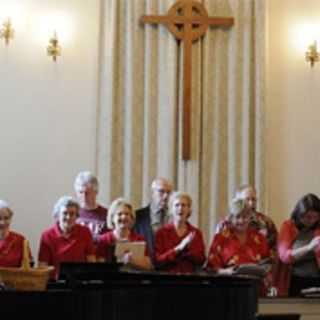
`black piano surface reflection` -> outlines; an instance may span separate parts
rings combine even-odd
[[[0,310],[1,318],[8,317],[16,318],[21,313],[24,318],[33,319],[55,319],[98,320],[102,319],[119,320],[165,320],[169,319],[222,320],[253,320],[257,311],[258,293],[258,283],[257,279],[242,276],[226,277],[203,273],[189,275],[118,270],[118,266],[112,266],[105,264],[67,264],[62,266],[62,270],[65,280],[49,285],[46,292],[30,292],[0,291]]]

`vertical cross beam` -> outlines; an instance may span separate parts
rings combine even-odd
[[[230,17],[209,17],[205,7],[199,2],[192,0],[179,0],[169,10],[167,15],[165,16],[150,15],[150,16],[145,15],[141,17],[141,23],[161,24],[165,25],[176,38],[183,42],[183,47],[184,51],[183,56],[183,109],[182,147],[182,156],[183,160],[191,160],[191,114],[192,92],[192,43],[201,37],[205,34],[209,26],[224,27],[228,27],[233,25],[234,19]]]

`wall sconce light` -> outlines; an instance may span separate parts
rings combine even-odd
[[[317,50],[317,42],[315,41],[308,47],[308,51],[306,53],[306,60],[308,63],[309,61],[312,68],[314,64],[314,63],[319,61],[320,55],[320,54]]]
[[[2,27],[0,29],[0,38],[2,38],[5,40],[5,44],[8,45],[10,41],[10,39],[13,39],[14,35],[14,29],[12,28],[12,24],[10,18],[8,18],[2,23]]]
[[[53,58],[53,62],[54,60],[56,63],[57,57],[57,56],[61,56],[61,48],[58,40],[56,31],[54,31],[54,34],[52,38],[50,38],[48,47],[47,48],[47,55]]]

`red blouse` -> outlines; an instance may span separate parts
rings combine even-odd
[[[205,261],[205,247],[201,231],[188,223],[187,226],[187,232],[183,236],[179,237],[177,233],[174,225],[171,223],[164,226],[158,230],[155,236],[155,261],[158,269],[176,273],[192,273],[197,267],[201,267]],[[174,248],[191,232],[195,232],[195,236],[187,248],[178,254]]]
[[[53,265],[55,268],[55,274],[51,276],[57,277],[60,263],[63,262],[86,262],[88,256],[95,254],[95,251],[90,230],[85,226],[77,224],[74,226],[69,236],[65,237],[61,232],[58,223],[42,233],[38,258],[39,262],[45,262],[49,265]]]
[[[245,243],[241,244],[238,238],[232,230],[228,228],[214,236],[210,249],[208,261],[208,267],[211,269],[216,270],[220,268],[224,268],[249,263],[257,263],[263,259],[271,256],[271,254],[267,241],[263,235],[254,229],[248,228],[246,234],[246,238]]]
[[[20,234],[16,233],[12,231],[9,231],[9,234],[2,240],[0,240],[0,266],[3,267],[20,267],[22,262],[23,256],[23,245],[25,238]]]

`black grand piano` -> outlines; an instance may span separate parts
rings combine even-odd
[[[61,320],[65,319],[86,320],[164,320],[168,319],[221,320],[253,320],[257,311],[258,293],[258,280],[252,277],[240,276],[228,277],[205,273],[189,274],[173,274],[154,272],[144,272],[124,270],[117,265],[97,264],[68,263],[62,265],[61,272],[63,279],[55,283],[49,283],[47,292],[36,292],[0,291],[0,311],[1,319],[11,318],[16,319],[20,314],[27,319]]]

